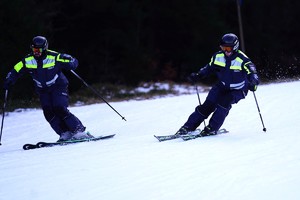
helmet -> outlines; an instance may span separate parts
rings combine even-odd
[[[43,50],[47,50],[48,48],[48,43],[46,38],[42,36],[37,36],[35,37],[34,37],[32,41],[31,48],[42,48]]]
[[[48,42],[46,38],[42,36],[37,36],[35,37],[34,37],[32,41],[31,48],[33,52],[34,56],[40,57],[48,48]]]
[[[227,33],[229,34],[225,34],[222,38],[220,44],[220,46],[227,47],[232,47],[233,52],[234,51],[238,51],[239,46],[239,42],[238,38],[235,34],[231,33]]]

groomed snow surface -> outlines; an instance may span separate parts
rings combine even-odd
[[[39,149],[24,151],[21,146],[26,143],[35,143],[41,141],[56,141],[58,137],[46,122],[40,109],[20,112],[12,112],[5,116],[0,152],[0,199],[7,200],[61,200],[65,199],[78,200],[188,200],[296,200],[300,199],[300,131],[299,127],[300,95],[299,91],[300,81],[263,85],[258,88],[256,95],[267,132],[263,132],[263,128],[253,95],[250,91],[247,98],[234,105],[223,126],[231,132],[227,134],[197,139],[184,142],[180,139],[163,142],[158,142],[152,135],[163,135],[175,133],[185,121],[198,103],[198,99],[196,93],[188,95],[160,98],[152,100],[119,102],[110,104],[128,120],[123,120],[104,103],[77,107],[70,107],[70,111],[80,118],[89,131],[96,136],[110,134],[117,135],[112,139],[66,146]],[[205,100],[207,93],[200,93],[201,101]],[[204,128],[202,123],[199,128]]]

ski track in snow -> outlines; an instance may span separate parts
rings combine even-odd
[[[21,199],[26,200],[80,199],[135,200],[166,200],[170,199],[209,200],[254,200],[296,200],[300,199],[300,164],[299,107],[300,97],[299,93],[300,81],[286,83],[263,85],[259,87],[256,96],[267,131],[264,133],[252,92],[245,99],[234,105],[223,126],[231,132],[227,134],[196,139],[185,142],[179,139],[159,143],[152,135],[164,135],[171,134],[177,131],[198,104],[198,99],[196,94],[139,101],[131,101],[110,103],[127,119],[126,123],[104,103],[78,107],[71,107],[70,111],[79,117],[90,132],[96,136],[111,134],[118,134],[112,139],[66,146],[39,149],[26,151],[22,150],[23,144],[44,141],[54,141],[58,139],[44,119],[41,109],[10,113],[5,117],[0,154],[0,171],[1,175],[0,186],[0,199],[11,200]],[[203,103],[208,93],[201,93],[200,97]]]

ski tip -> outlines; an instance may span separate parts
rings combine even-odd
[[[227,129],[223,128],[219,130],[219,132],[224,133],[228,133],[229,131]]]
[[[117,134],[110,134],[112,135],[108,135],[107,137],[113,137]],[[105,137],[105,136],[104,135],[104,137]]]
[[[23,150],[29,150],[37,148],[38,147],[34,144],[24,144],[23,146]]]
[[[161,141],[156,135],[153,135],[160,143]]]
[[[110,134],[112,135],[107,135],[101,136],[98,138],[102,139],[106,139],[114,137],[116,134]],[[95,139],[97,139],[96,137]]]

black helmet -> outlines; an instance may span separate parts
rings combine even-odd
[[[32,41],[31,48],[42,48],[43,50],[47,50],[48,48],[48,43],[46,38],[42,36],[37,36],[35,37],[34,37]]]
[[[231,33],[227,33],[229,34],[225,34],[222,38],[220,44],[220,46],[232,47],[233,51],[238,51],[239,46],[239,42],[238,38],[235,34]]]
[[[42,36],[37,36],[33,38],[31,46],[32,51],[34,56],[37,57],[42,57],[40,56],[45,55],[45,52],[48,48],[48,42],[46,38]]]

